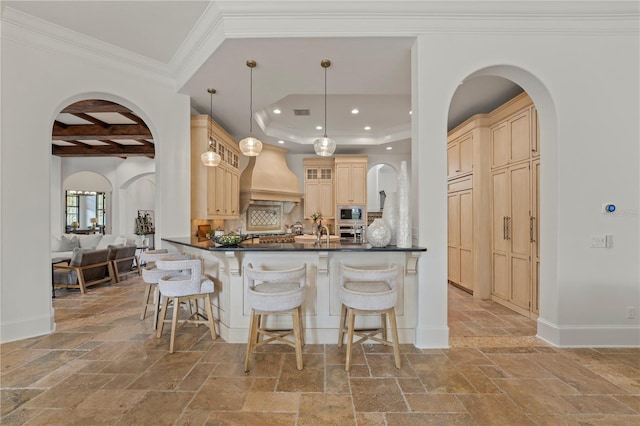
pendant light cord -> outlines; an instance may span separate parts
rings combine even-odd
[[[327,69],[328,68],[324,67],[324,137],[327,138],[327,125],[326,127],[327,119]]]
[[[253,79],[252,76],[253,71],[253,67],[250,67],[250,115],[249,119],[250,123],[250,136],[252,136],[252,89],[253,82],[252,84]]]

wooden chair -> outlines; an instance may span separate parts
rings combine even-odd
[[[109,259],[113,277],[116,283],[120,282],[123,276],[133,273],[140,275],[140,266],[136,254],[137,245],[128,245],[120,246],[112,245],[108,246],[109,252]]]
[[[111,281],[113,279],[109,259],[109,249],[93,250],[85,250],[76,248],[73,252],[69,265],[57,264],[53,265],[53,288],[75,288],[80,289],[81,293],[85,294],[87,287]]]

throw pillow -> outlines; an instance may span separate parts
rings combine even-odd
[[[91,234],[87,235],[82,235],[78,237],[79,242],[79,246],[82,248],[96,249],[97,246],[102,238],[102,234]]]
[[[119,246],[123,246],[127,244],[127,238],[125,237],[119,237],[115,238],[113,245]]]
[[[72,251],[76,248],[79,248],[79,242],[76,236],[68,237],[64,235],[62,235],[60,239],[59,250],[60,251]]]

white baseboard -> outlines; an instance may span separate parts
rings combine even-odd
[[[417,328],[415,331],[415,341],[414,345],[418,348],[425,349],[445,349],[449,348],[449,327],[442,327],[440,328]]]
[[[621,325],[615,326],[559,326],[538,318],[538,332],[537,337],[554,346],[563,348],[578,347],[640,347],[640,326],[625,326]]]
[[[41,316],[20,321],[16,321],[8,323],[2,323],[0,326],[0,343],[6,343],[49,334],[55,331],[55,322],[53,312],[51,315]]]

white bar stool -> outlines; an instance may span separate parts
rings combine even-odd
[[[165,298],[162,307],[159,326],[155,337],[161,337],[166,319],[166,314],[169,303],[173,300],[173,316],[171,323],[170,353],[174,353],[174,345],[178,322],[183,323],[205,324],[209,326],[213,341],[217,338],[215,329],[211,295],[215,292],[214,282],[202,274],[202,261],[198,259],[180,260],[170,260],[160,259],[156,261],[158,269],[168,271],[183,271],[179,274],[165,275],[159,279],[158,286],[161,296]],[[196,301],[196,308],[194,313],[184,320],[179,320],[180,302],[187,302]],[[204,299],[206,316],[199,311],[197,301],[199,299]]]
[[[343,346],[344,334],[347,333],[347,348],[345,370],[349,372],[351,365],[352,346],[371,340],[393,347],[396,368],[401,368],[395,308],[397,297],[396,281],[398,273],[397,264],[385,269],[362,269],[349,267],[341,264],[339,272],[339,297],[342,304],[338,344],[339,348]],[[373,330],[355,330],[355,315],[380,313],[382,322],[381,327]],[[392,336],[392,341],[387,340],[386,317],[390,320]],[[353,342],[353,335],[361,336],[359,340]],[[382,337],[375,337],[382,333]]]
[[[178,274],[180,271],[167,271],[159,269],[155,262],[160,259],[175,260],[185,260],[191,258],[187,255],[172,252],[170,255],[166,249],[158,249],[141,252],[139,260],[141,267],[143,281],[146,283],[145,291],[142,303],[142,310],[140,320],[144,320],[148,309],[152,306],[154,315],[153,324],[154,330],[157,329],[158,317],[160,304],[159,301],[160,296],[157,290],[157,285],[160,278],[165,275]],[[153,297],[152,301],[149,300],[153,290]]]
[[[246,303],[251,309],[251,314],[247,348],[245,360],[245,373],[250,370],[250,358],[254,350],[273,341],[277,341],[295,348],[297,370],[303,370],[302,352],[303,338],[302,315],[301,305],[304,301],[306,290],[306,264],[296,268],[287,270],[258,270],[254,269],[250,263],[243,269],[248,283]],[[291,312],[293,321],[293,330],[271,330],[266,328],[266,316],[272,314],[282,314]],[[294,334],[294,340],[285,339],[289,334]],[[261,340],[262,335],[266,336],[266,340]]]

